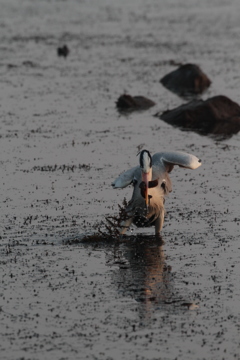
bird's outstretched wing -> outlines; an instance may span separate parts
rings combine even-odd
[[[111,184],[113,188],[123,188],[129,185],[133,182],[134,178],[140,171],[140,166],[136,166],[136,167],[130,169],[123,173]]]
[[[167,172],[171,172],[171,171],[176,164],[180,167],[191,169],[197,169],[200,165],[201,167],[201,160],[199,160],[196,156],[183,152],[177,151],[175,152],[163,152],[157,153],[152,156],[152,163],[155,167],[159,166],[161,169],[164,165],[164,167]]]

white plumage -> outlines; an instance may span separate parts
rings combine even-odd
[[[150,153],[146,150],[142,150],[140,154],[140,165],[128,170],[120,175],[112,184],[113,188],[123,188],[132,183],[134,187],[132,198],[125,209],[127,217],[127,220],[122,223],[120,231],[123,235],[132,223],[140,227],[151,226],[155,226],[155,234],[158,235],[162,228],[164,220],[164,196],[172,191],[171,181],[169,175],[175,165],[185,168],[192,169],[196,169],[201,165],[201,161],[196,156],[182,152],[164,152],[156,153],[151,157]]]

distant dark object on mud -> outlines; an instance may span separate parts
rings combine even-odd
[[[62,47],[58,47],[57,49],[57,53],[60,58],[61,56],[65,58],[68,56],[70,51],[68,47],[66,46],[68,45],[63,45]]]
[[[217,135],[223,135],[223,137],[228,137],[239,132],[240,128],[240,106],[225,96],[220,95],[210,98],[206,101],[200,100],[194,100],[171,110],[166,111],[161,114],[157,112],[156,116],[171,125],[181,127],[187,130],[192,130],[202,135],[212,134]]]
[[[143,96],[132,96],[128,94],[124,94],[120,96],[117,101],[116,104],[117,107],[120,112],[128,112],[140,110],[146,110],[155,105],[157,105],[153,101]]]
[[[198,65],[192,64],[186,64],[181,66],[176,70],[169,73],[163,77],[160,81],[165,87],[169,90],[184,98],[188,98],[196,96],[203,93],[210,85],[212,83],[205,73],[204,74]]]

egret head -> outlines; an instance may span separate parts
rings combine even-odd
[[[147,150],[142,150],[140,154],[140,160],[139,158],[140,163],[140,167],[142,171],[142,181],[144,184],[145,185],[140,184],[141,190],[147,206],[148,206],[149,200],[148,191],[149,185],[149,181],[153,180],[152,179],[152,158],[150,152]]]
[[[140,160],[139,158],[140,164],[140,166],[142,170],[142,172],[147,173],[145,174],[149,173],[149,172],[152,167],[152,158],[150,152],[147,150],[142,150],[140,154]]]

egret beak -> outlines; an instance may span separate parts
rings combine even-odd
[[[144,196],[147,207],[149,203],[148,191],[149,187],[149,181],[151,181],[151,177],[152,177],[151,171],[147,172],[149,173],[142,172],[142,180],[145,184],[146,185],[144,189]]]

